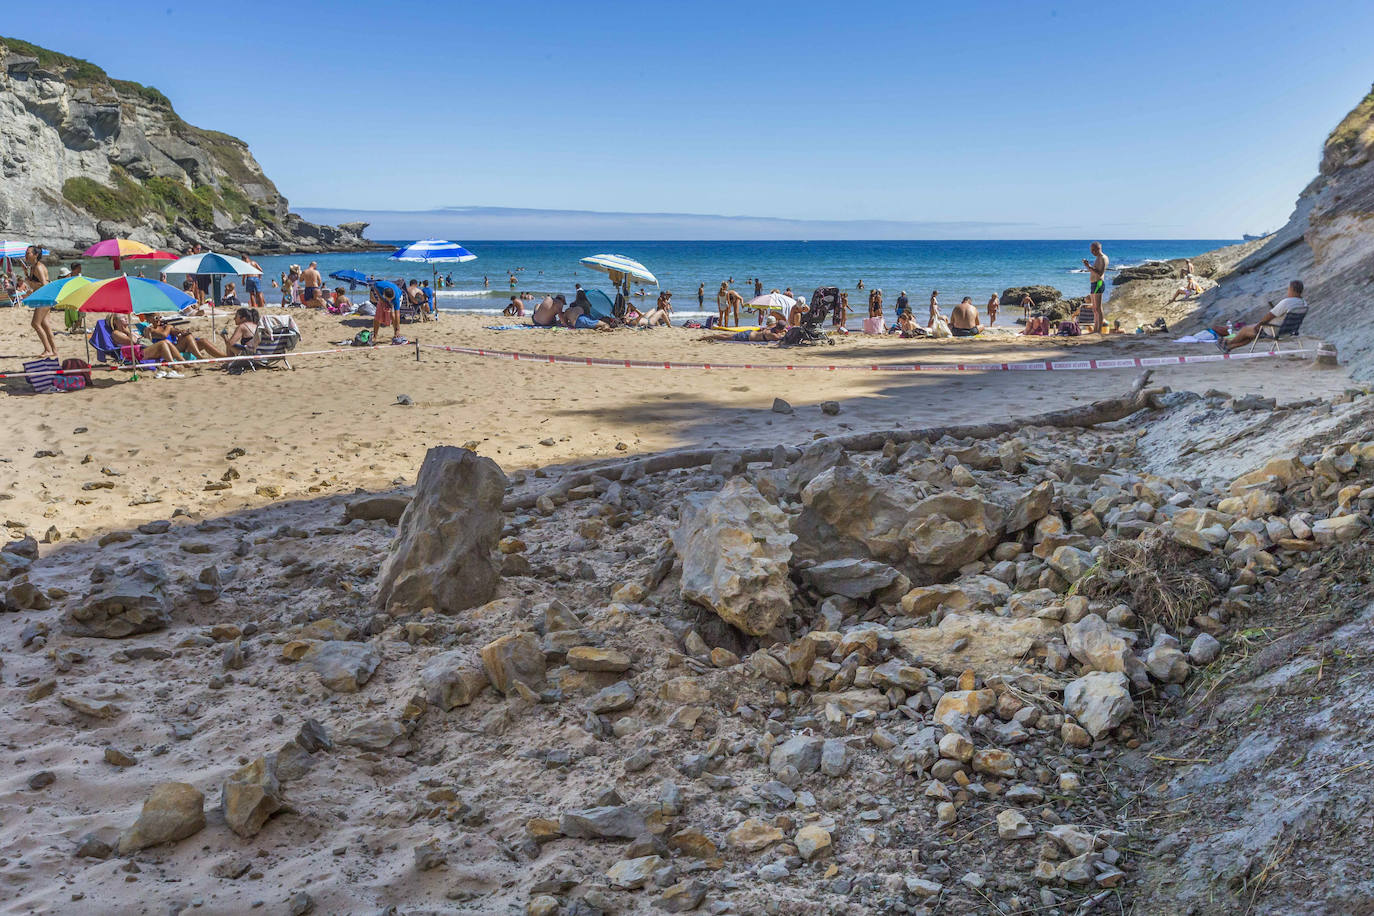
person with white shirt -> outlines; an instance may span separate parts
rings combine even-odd
[[[1300,280],[1294,280],[1289,283],[1286,297],[1276,304],[1271,303],[1268,311],[1258,323],[1244,327],[1229,336],[1218,339],[1218,348],[1225,353],[1250,343],[1258,336],[1260,327],[1268,325],[1276,328],[1283,318],[1291,312],[1305,312],[1309,306],[1302,297],[1304,286]]]

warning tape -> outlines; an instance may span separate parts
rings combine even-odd
[[[149,372],[181,366],[202,367],[209,364],[249,360],[261,361],[295,359],[300,357],[339,353],[371,352],[393,350],[409,354],[415,352],[412,345],[379,345],[375,347],[358,347],[346,346],[310,351],[288,351],[280,353],[246,354],[216,358],[172,361],[146,362],[135,365],[112,363],[96,363],[85,369],[62,369],[8,372],[0,373],[0,379],[82,374],[92,371],[105,370],[110,371]]]
[[[1251,359],[1304,354],[1315,352],[1308,349],[1129,358],[981,363],[930,363],[821,364],[690,363],[557,355],[433,345],[416,345],[420,348],[482,357],[538,363],[593,367],[636,369],[695,370],[742,370],[908,372],[1062,371],[1069,371],[1164,367],[1174,365]]]

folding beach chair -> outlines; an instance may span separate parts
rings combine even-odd
[[[1291,310],[1284,315],[1281,322],[1276,326],[1272,322],[1260,324],[1257,329],[1257,334],[1247,352],[1253,351],[1256,345],[1262,340],[1269,340],[1273,345],[1271,352],[1279,352],[1279,342],[1286,339],[1293,339],[1297,341],[1297,349],[1301,349],[1301,335],[1300,330],[1308,310],[1306,306]]]
[[[237,373],[267,369],[279,364],[282,368],[293,369],[286,354],[295,349],[300,339],[299,328],[291,316],[263,316],[257,331],[246,344],[239,345],[238,349],[245,358],[228,363],[229,372]]]

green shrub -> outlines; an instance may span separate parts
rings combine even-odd
[[[62,192],[65,199],[98,219],[106,219],[122,221],[135,221],[155,205],[146,189],[117,167],[113,172],[114,186],[105,185],[88,177],[76,177],[67,179],[63,185]]]

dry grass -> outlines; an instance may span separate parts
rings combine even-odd
[[[1221,592],[1210,575],[1224,560],[1202,555],[1156,532],[1144,538],[1132,541],[1120,540],[1110,541],[1101,559],[1090,575],[1079,583],[1077,591],[1090,599],[1103,598],[1119,599],[1128,604],[1145,627],[1157,621],[1172,633],[1181,630],[1193,616],[1207,611]]]

